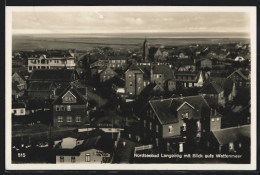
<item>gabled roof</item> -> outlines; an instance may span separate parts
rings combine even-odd
[[[102,70],[99,74],[101,74],[106,71],[110,70],[111,71],[116,75],[118,74],[110,67],[108,65],[106,68]]]
[[[150,105],[155,113],[159,121],[162,125],[167,124],[174,123],[178,123],[178,118],[173,112],[171,109],[171,103],[172,99],[164,99],[162,100],[153,100],[149,101]]]
[[[27,70],[25,71],[18,71],[13,73],[13,76],[16,72],[17,75],[25,81],[26,81],[25,77],[28,76],[29,76],[29,74]]]
[[[126,72],[130,70],[133,71],[140,71],[140,73],[144,73],[143,70],[136,65],[135,64],[131,64],[129,68],[128,68]]]
[[[53,105],[60,104],[62,104],[62,97],[68,92],[69,92],[74,96],[76,97],[76,103],[72,103],[72,104],[76,105],[74,104],[86,104],[87,102],[87,101],[77,89],[75,86],[71,85],[69,85],[59,96],[53,103]],[[70,104],[71,103],[66,103],[66,104]]]
[[[221,145],[225,145],[229,143],[229,142],[233,142],[238,141],[245,138],[250,139],[250,125],[244,125],[244,126],[228,128],[223,129],[214,131],[212,131],[213,136],[216,138],[217,142]]]
[[[232,78],[232,75],[237,74],[245,80],[249,80],[248,79],[241,71],[242,70],[237,70],[235,71],[227,77],[230,78]]]
[[[206,94],[218,94],[222,92],[223,90],[223,88],[215,82],[210,82],[210,83],[205,85],[199,92],[199,93]]]
[[[185,104],[189,105],[192,109],[193,108],[195,113],[193,117],[194,119],[198,119],[201,117],[201,113],[202,107],[210,108],[206,101],[203,97],[198,95],[199,96],[192,96],[184,97],[172,98],[157,100],[151,100],[149,101],[150,105],[152,108],[161,124],[165,124],[176,123],[178,122],[178,117],[175,112],[177,111]]]
[[[164,74],[164,76],[166,80],[170,79],[174,79],[175,77],[174,78],[174,73],[173,68],[172,70],[169,66],[165,65],[156,65],[151,69],[153,69],[153,73],[156,74]]]
[[[50,81],[72,81],[74,73],[78,73],[74,70],[72,70],[64,68],[62,69],[54,69],[42,70],[44,69],[33,70],[33,71],[29,79],[30,80],[36,80],[45,81],[43,80]]]
[[[12,90],[16,91],[17,92],[21,92],[25,90],[23,89],[19,89],[18,87],[19,83],[17,82],[12,82]]]

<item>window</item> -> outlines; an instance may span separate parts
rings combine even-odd
[[[73,157],[75,156],[71,157],[71,162],[74,163],[75,163],[75,157]]]
[[[183,113],[182,116],[183,120],[184,118],[188,118],[189,117],[189,113],[187,112]]]
[[[144,87],[146,87],[146,82],[144,82]]]
[[[159,145],[159,139],[157,138],[155,139],[156,143],[157,148]]]
[[[71,106],[69,105],[67,105],[67,111],[71,111]]]
[[[60,156],[60,162],[64,162],[64,157],[62,156]]]
[[[167,151],[170,151],[170,144],[171,143],[167,142]]]
[[[88,162],[90,162],[90,154],[87,153],[85,157],[85,161]]]
[[[14,110],[14,114],[16,114],[16,110]]]
[[[157,134],[159,131],[159,127],[160,126],[156,125],[156,130]]]
[[[130,82],[130,86],[132,86],[132,82]]]
[[[67,122],[72,122],[72,117],[71,116],[67,116],[67,120],[66,118]]]
[[[29,66],[29,70],[32,70],[32,66]]]
[[[168,129],[169,133],[173,133],[173,128],[170,124],[170,126],[168,126]]]
[[[233,151],[234,149],[234,144],[235,143],[231,142],[229,144],[229,151]]]
[[[20,109],[20,113],[23,114],[24,112],[24,110],[22,109]]]
[[[182,153],[183,151],[183,143],[179,143],[179,152]]]
[[[66,98],[65,96],[65,100],[66,102],[70,102],[74,100],[74,98],[70,96],[67,96]]]
[[[186,123],[183,123],[183,131],[186,131]]]
[[[56,111],[60,111],[60,107],[58,106],[56,106]]]
[[[63,117],[62,116],[58,116],[58,122],[63,122]]]
[[[63,106],[62,105],[60,109],[62,110],[60,111],[65,111],[65,107]]]
[[[150,130],[152,130],[152,122],[150,122]]]
[[[76,122],[81,122],[81,116],[76,116]]]
[[[131,78],[131,74],[129,74],[129,78]]]
[[[217,121],[219,121],[219,117],[218,116]]]
[[[216,120],[213,118],[210,120],[213,122]]]

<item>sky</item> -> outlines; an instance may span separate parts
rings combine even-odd
[[[35,12],[13,12],[12,21],[12,28],[13,34],[64,34],[68,33],[73,34],[109,33],[149,33],[184,32],[246,32],[246,33],[250,32],[250,21],[249,14],[244,12],[168,12],[106,12],[41,12]]]

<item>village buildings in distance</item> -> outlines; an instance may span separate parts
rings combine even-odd
[[[149,38],[143,41],[138,48],[130,48],[96,47],[88,51],[71,49],[57,50],[36,50],[32,51],[14,50],[12,60],[12,163],[52,163],[56,164],[69,163],[94,163],[98,164],[103,163],[204,163],[206,159],[199,157],[213,153],[214,158],[206,160],[207,163],[250,163],[250,125],[251,119],[250,86],[250,64],[250,44],[241,42],[221,44],[188,44],[181,46],[154,45],[149,42]],[[194,156],[184,158],[184,154]],[[223,156],[228,156],[228,158],[217,158]]]

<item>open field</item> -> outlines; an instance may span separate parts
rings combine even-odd
[[[94,47],[101,47],[124,48],[141,48],[145,37],[136,38],[128,37],[130,38],[124,37],[114,37],[116,38],[108,37],[90,37],[84,36],[80,37],[78,36],[72,37],[74,36],[67,36],[60,35],[56,36],[45,36],[47,37],[39,36],[13,36],[13,50],[34,50],[57,49],[67,49],[88,50]],[[149,43],[157,46],[161,45],[172,46],[176,46],[194,44],[217,44],[222,43],[220,44],[243,42],[249,42],[248,38],[147,38]]]

